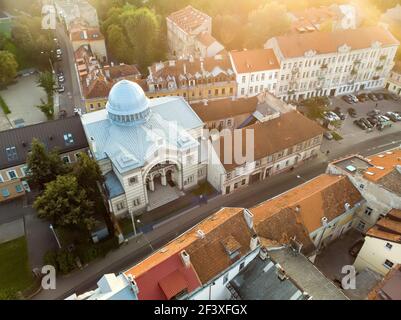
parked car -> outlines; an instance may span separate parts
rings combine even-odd
[[[62,55],[62,51],[61,48],[57,48],[56,53],[56,54],[61,56]]]
[[[394,112],[388,112],[384,115],[387,117],[392,121],[394,122],[398,122],[401,121],[401,116],[398,114]]]
[[[345,120],[346,118],[345,114],[343,113],[339,107],[336,107],[333,111],[341,120]]]
[[[378,101],[377,97],[372,93],[369,93],[368,95],[369,99],[376,102],[377,101]]]
[[[64,76],[59,76],[58,79],[59,84],[60,83],[64,83],[65,81],[65,80]]]
[[[355,120],[353,123],[359,127],[363,130],[367,130],[369,128],[363,123],[365,122],[363,122],[359,119],[360,120]]]
[[[327,111],[323,113],[324,117],[324,119],[325,119],[330,122],[339,121],[341,120],[339,116],[335,113],[331,111]]]
[[[324,133],[324,137],[328,140],[333,140],[334,138],[334,136],[330,133],[332,132],[327,131]]]
[[[372,117],[373,117],[377,116],[381,114],[381,111],[377,109],[373,110],[367,113],[367,116]]]
[[[358,100],[361,102],[365,102],[370,99],[369,98],[367,95],[367,94],[361,94],[357,96]]]
[[[353,118],[356,118],[357,117],[357,113],[355,109],[353,108],[349,108],[348,110],[348,114]]]
[[[58,88],[58,92],[61,93],[65,92],[65,88],[64,85],[60,85]]]
[[[366,118],[361,118],[360,121],[363,122],[366,126],[366,127],[370,129],[374,128],[374,124],[373,126]]]
[[[346,95],[341,97],[343,101],[344,100],[346,103],[351,104],[355,104],[355,101],[348,96]]]
[[[356,103],[360,102],[359,101],[358,99],[355,95],[351,94],[349,95],[350,99],[351,99]]]

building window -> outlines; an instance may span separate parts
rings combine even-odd
[[[64,134],[64,141],[66,146],[70,146],[70,145],[74,144],[74,140],[72,135],[71,133],[68,133]]]
[[[21,169],[23,176],[28,176],[29,174],[29,170],[27,166],[26,165],[22,167],[21,168]]]
[[[122,210],[125,208],[124,202],[119,202],[119,204],[118,202],[116,206],[117,210],[117,211],[121,211]]]
[[[228,273],[224,275],[223,280],[223,285],[225,285],[228,281],[229,274]]]
[[[386,259],[384,263],[384,267],[385,267],[389,269],[391,269],[394,265],[395,264],[391,261],[387,259]]]
[[[391,243],[386,243],[385,248],[389,250],[391,250],[393,246]]]
[[[370,216],[371,216],[371,215],[373,211],[374,210],[369,207],[368,206],[365,210],[365,215]]]
[[[6,197],[10,196],[10,193],[8,189],[7,188],[3,188],[1,191],[3,197]]]
[[[16,185],[15,188],[17,193],[19,193],[23,192],[23,187],[20,185]]]
[[[138,198],[134,200],[133,203],[133,204],[135,207],[140,205],[141,203],[141,202],[140,198]]]
[[[14,161],[18,159],[16,148],[15,146],[11,147],[6,148],[7,159],[9,162]]]
[[[10,180],[16,179],[18,178],[17,174],[15,170],[11,170],[7,172],[8,176]]]
[[[242,185],[245,185],[246,183],[246,179],[243,179],[242,181]]]
[[[137,176],[132,176],[134,177],[130,177],[129,180],[129,185],[131,186],[137,183],[138,181],[138,180]]]
[[[70,159],[69,156],[63,156],[62,159],[65,164],[69,164],[70,163]]]
[[[366,226],[365,222],[361,221],[360,221],[357,226],[357,229],[361,231],[365,231],[364,230]]]

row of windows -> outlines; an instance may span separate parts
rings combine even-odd
[[[11,194],[9,188],[2,188],[1,191],[2,196],[5,198],[9,197]],[[19,184],[15,186],[15,191],[18,193],[22,193],[24,189],[23,189],[22,185],[19,185]]]
[[[278,72],[274,72],[276,73],[268,73],[256,74],[251,74],[250,81],[252,83],[254,82],[265,81],[265,79],[274,80],[272,79],[277,79],[278,75]],[[242,76],[242,83],[245,84],[246,82],[246,76]]]

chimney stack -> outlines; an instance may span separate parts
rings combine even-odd
[[[190,267],[191,263],[189,254],[184,250],[180,252],[181,259],[185,267],[188,268]]]

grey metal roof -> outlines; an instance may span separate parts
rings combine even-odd
[[[256,257],[249,265],[230,282],[232,286],[243,300],[300,300],[304,299],[302,292],[289,278],[285,280],[279,280],[277,273],[277,266],[273,261],[268,258],[264,261],[259,257]]]
[[[65,153],[76,150],[89,147],[79,115],[67,118],[49,121],[24,127],[11,129],[0,132],[0,169],[3,169],[19,165],[24,164],[30,150],[30,146],[33,138],[36,138],[42,142],[49,151],[57,147],[61,153]],[[65,141],[64,135],[67,135]]]
[[[107,190],[109,199],[112,199],[121,195],[125,193],[124,189],[119,180],[114,172],[115,171],[109,171],[105,176],[105,183]]]

